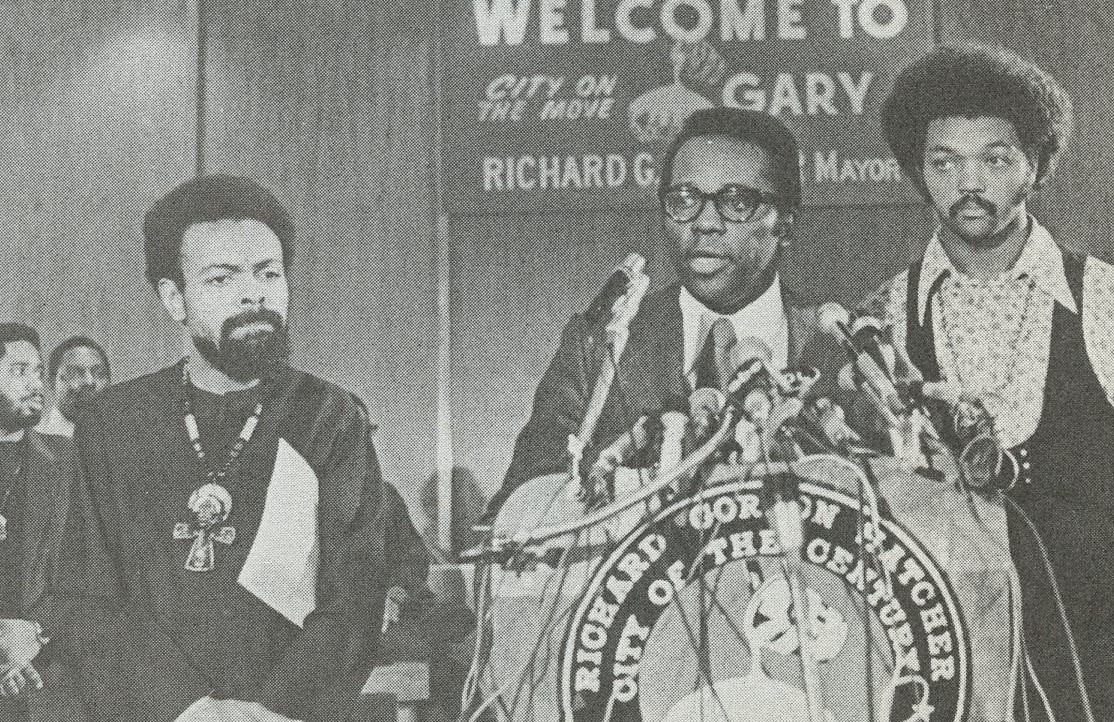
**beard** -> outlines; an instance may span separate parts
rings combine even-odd
[[[0,429],[10,432],[32,428],[41,420],[42,414],[41,407],[37,410],[27,408],[17,404],[5,395],[0,394]]]
[[[222,324],[219,344],[210,338],[194,336],[193,341],[200,354],[213,366],[235,381],[245,383],[272,375],[274,371],[286,364],[288,357],[288,334],[282,316],[273,310],[263,309],[259,311],[247,311],[228,318]],[[269,323],[273,329],[256,331],[240,336],[233,336],[233,332],[240,327],[259,323]]]

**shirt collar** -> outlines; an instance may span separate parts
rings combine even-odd
[[[686,287],[681,286],[679,301],[685,318],[701,319],[707,317],[713,321],[719,318],[729,318],[735,326],[742,320],[759,317],[765,318],[771,315],[780,315],[783,311],[783,306],[780,276],[775,274],[774,280],[766,290],[749,304],[731,314],[720,314],[712,310],[703,304],[692,295]]]
[[[781,337],[785,335],[786,315],[779,275],[775,275],[774,279],[767,290],[749,304],[729,315],[720,314],[708,308],[698,300],[682,284],[679,296],[679,302],[681,306],[686,357],[690,362],[695,356],[695,350],[700,348],[708,331],[718,318],[730,319],[738,337],[757,336],[769,345],[776,358],[783,354],[778,351],[785,343]]]
[[[46,416],[41,420],[36,429],[39,433],[55,435],[72,436],[74,432],[74,423],[64,417],[57,407],[52,407]]]
[[[1001,279],[1015,279],[1025,277],[1032,279],[1036,287],[1051,296],[1055,301],[1074,313],[1079,313],[1065,273],[1062,255],[1048,231],[1030,216],[1031,232],[1017,261],[1010,269],[1002,274]],[[939,277],[944,274],[963,275],[952,264],[939,238],[939,229],[930,241],[924,255],[917,291],[918,319],[924,324],[927,311],[928,293]]]

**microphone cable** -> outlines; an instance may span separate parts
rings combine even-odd
[[[1082,670],[1082,665],[1074,635],[1072,631],[1054,569],[1046,546],[1034,522],[1017,502],[1007,495],[1003,495],[1006,505],[1018,515],[1028,529],[1036,543],[1045,571],[1048,577],[1059,617],[1068,643],[1068,650],[1087,722],[1095,722],[1095,720]],[[1044,693],[1035,677],[1035,673],[1027,659],[1028,665],[1039,693],[1044,697]]]

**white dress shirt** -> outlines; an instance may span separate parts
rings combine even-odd
[[[729,315],[718,314],[700,303],[688,290],[682,286],[679,298],[682,313],[684,344],[683,366],[687,376],[691,375],[693,365],[713,324],[720,318],[727,318],[731,323],[737,339],[754,338],[764,343],[771,350],[773,367],[781,370],[789,364],[789,323],[781,291],[780,278],[776,276],[769,288],[748,305]]]

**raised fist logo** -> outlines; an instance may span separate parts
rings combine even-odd
[[[673,83],[650,91],[636,98],[628,109],[629,126],[642,143],[665,143],[678,132],[686,119],[696,111],[713,107],[713,103],[703,95],[693,90],[689,86],[701,86],[713,89],[722,80],[726,66],[723,58],[706,40],[695,43],[676,42],[670,52],[673,70]]]

